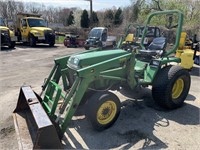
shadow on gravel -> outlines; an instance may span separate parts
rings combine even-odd
[[[194,76],[198,76],[199,78],[200,74],[200,67],[194,66],[191,71],[190,74],[190,75]]]
[[[190,94],[189,93],[186,99],[186,101],[195,101],[196,99],[196,97]]]
[[[6,51],[7,52],[12,51],[17,49],[15,48],[3,47],[2,48],[1,46],[0,51]]]
[[[181,108],[173,110],[169,110],[163,109],[156,105],[153,100],[151,96],[151,90],[147,88],[140,90],[144,93],[140,95],[135,94],[131,91],[123,90],[121,91],[128,99],[122,102],[121,110],[121,114],[115,124],[110,128],[101,132],[98,132],[92,129],[92,127],[85,117],[82,115],[79,119],[71,121],[70,125],[66,132],[68,134],[63,139],[65,144],[65,148],[70,149],[112,149],[116,148],[121,149],[156,149],[163,149],[168,147],[167,144],[154,134],[154,130],[156,133],[155,127],[160,129],[168,127],[170,125],[170,121],[174,121],[180,124],[185,125],[199,125],[199,108],[187,103],[184,104]],[[86,109],[79,109],[77,114],[83,114],[84,111],[88,111]],[[189,95],[189,99],[195,100],[196,99],[193,95]]]
[[[114,149],[112,148],[127,149],[136,148],[140,147],[140,149],[162,149],[168,147],[166,141],[161,141],[158,137],[154,135],[155,127],[164,128],[168,127],[170,125],[170,121],[174,121],[180,124],[185,125],[199,125],[199,108],[190,104],[186,103],[180,108],[173,110],[168,110],[161,108],[155,104],[152,98],[150,89],[144,88],[140,94],[133,93],[133,91],[121,90],[120,92],[129,98],[123,102],[122,101],[121,113],[118,119],[114,125],[110,128],[101,132],[98,132],[92,129],[92,127],[87,119],[83,115],[79,119],[71,121],[70,127],[66,132],[68,137],[64,137],[65,148],[69,149]],[[82,107],[78,110],[77,114],[84,114],[87,108]],[[189,95],[187,100],[194,100],[196,99],[193,95]],[[140,143],[140,146],[137,144]]]
[[[50,48],[51,49],[59,47],[59,46],[56,45],[56,44],[52,47],[51,47],[47,44],[38,44],[34,47],[32,47],[27,43],[18,43],[17,42],[16,47],[18,47],[26,49],[27,48],[28,49],[32,48],[32,49],[45,48],[43,49],[48,48],[49,49]]]

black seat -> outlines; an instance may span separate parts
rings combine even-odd
[[[161,56],[163,53],[165,49],[167,44],[166,39],[165,37],[157,37],[159,38],[154,38],[154,39],[150,44],[147,49],[143,50],[144,49],[140,50],[139,49],[139,53],[143,55],[151,56],[155,56],[157,55]]]

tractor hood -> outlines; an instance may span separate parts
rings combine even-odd
[[[127,51],[119,49],[117,50],[112,50],[98,51],[94,51],[86,53],[79,54],[77,55],[73,55],[69,58],[68,63],[68,67],[75,70],[89,66],[95,64],[100,63],[100,62],[108,60],[122,55],[127,54]]]

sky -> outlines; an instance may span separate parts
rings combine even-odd
[[[74,7],[78,7],[82,9],[86,9],[88,10],[90,9],[90,5],[89,1],[85,0],[19,0],[17,1],[28,2],[33,2],[42,3],[46,6],[61,7],[67,7],[69,8]],[[93,10],[98,11],[96,10],[101,10],[109,8],[112,8],[114,5],[117,9],[119,7],[123,7],[127,6],[131,4],[131,0],[93,0]]]

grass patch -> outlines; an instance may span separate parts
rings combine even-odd
[[[64,41],[65,37],[63,36],[56,36],[56,44],[62,44]]]

